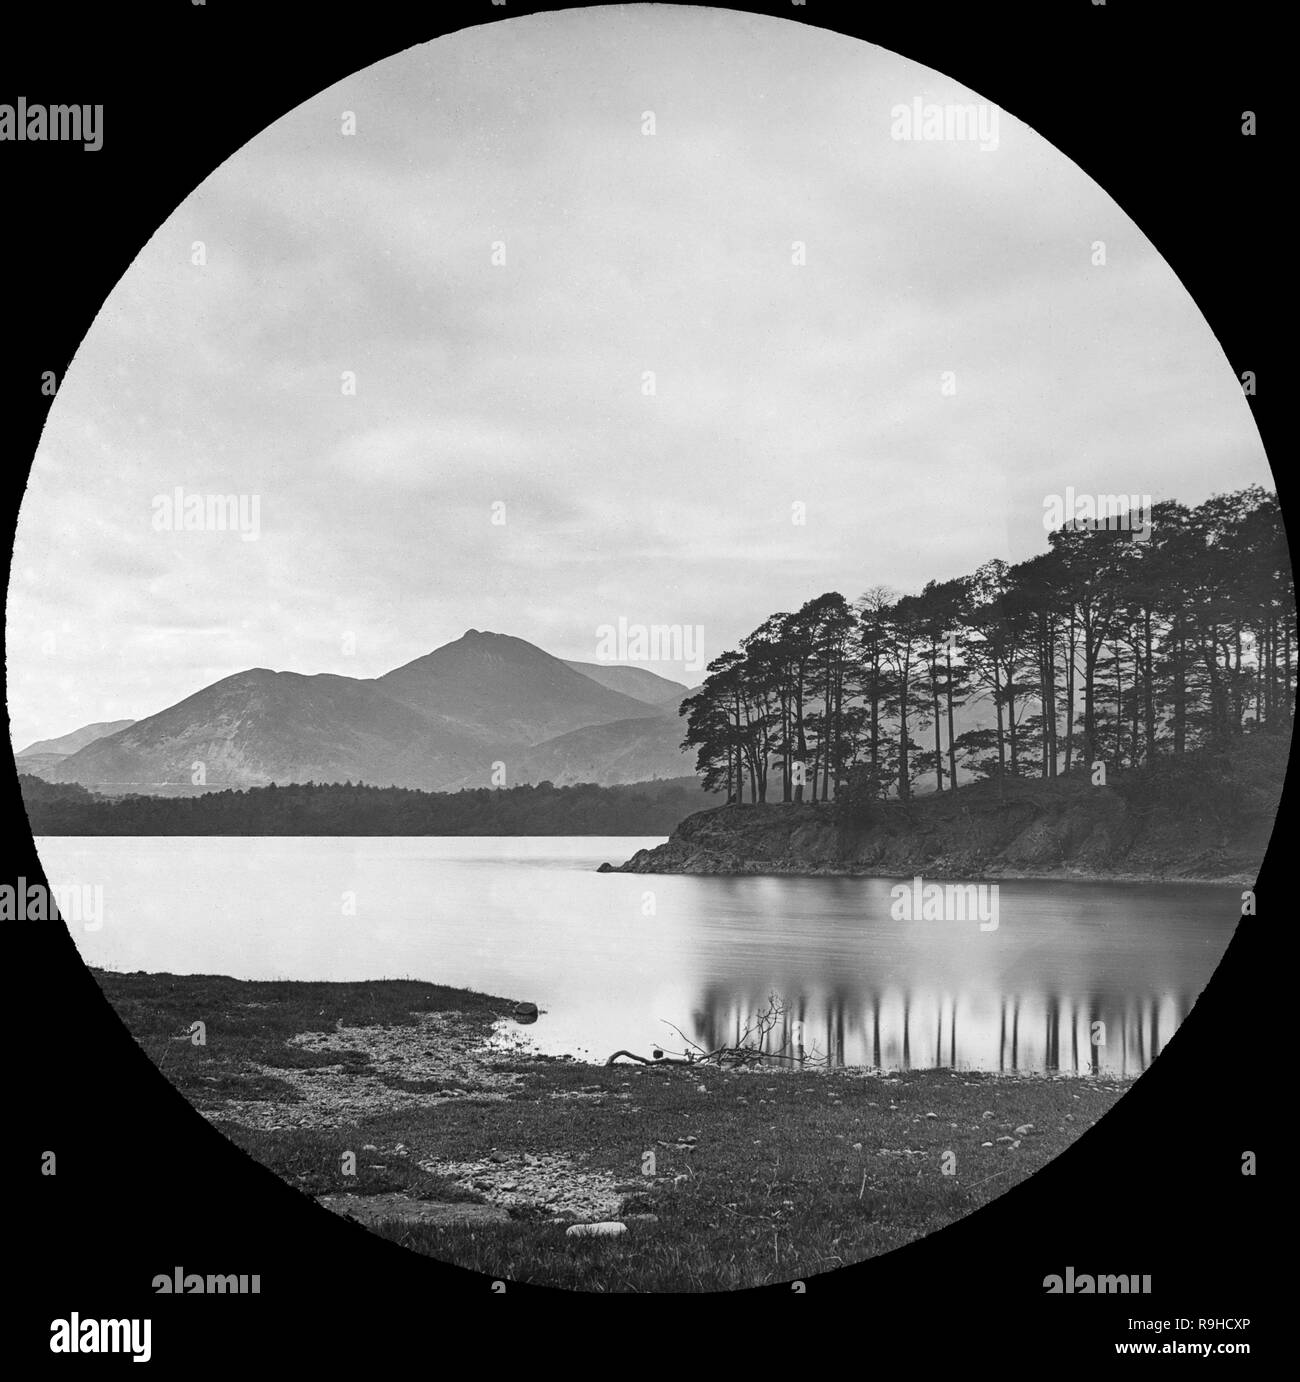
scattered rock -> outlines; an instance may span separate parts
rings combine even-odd
[[[618,1221],[609,1221],[589,1224],[576,1224],[569,1226],[566,1230],[566,1236],[573,1237],[612,1237],[621,1235],[627,1231],[626,1224]]]
[[[459,1014],[416,1012],[410,1025],[338,1027],[331,1031],[298,1033],[285,1043],[289,1048],[339,1056],[336,1064],[304,1067],[252,1066],[250,1073],[268,1075],[290,1086],[296,1098],[290,1104],[259,1100],[230,1099],[202,1113],[211,1120],[230,1121],[255,1130],[331,1128],[364,1118],[427,1108],[442,1098],[465,1097],[502,1101],[520,1084],[521,1075],[496,1071],[489,1063],[491,1028],[485,1021],[480,1031],[464,1023]],[[385,1085],[380,1071],[397,1059],[407,1089]]]

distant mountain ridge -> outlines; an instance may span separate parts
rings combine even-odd
[[[590,663],[566,660],[567,666],[609,688],[656,706],[677,705],[690,691],[685,685],[659,676],[645,669],[617,664]]]
[[[462,637],[375,679],[252,668],[222,679],[145,719],[88,726],[56,740],[41,741],[23,752],[22,769],[54,782],[76,783],[100,791],[162,794],[304,782],[350,782],[440,790],[552,781],[559,786],[588,781],[604,786],[693,774],[693,756],[681,754],[677,705],[688,689],[637,667],[566,662],[521,639],[471,628]],[[49,745],[78,745],[60,756]]]
[[[36,741],[16,754],[19,759],[33,756],[66,756],[76,752],[96,740],[117,732],[136,722],[130,719],[90,724],[57,738]]]

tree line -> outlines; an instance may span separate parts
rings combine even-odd
[[[607,787],[590,784],[556,787],[550,781],[506,789],[467,789],[453,794],[355,784],[308,783],[215,791],[187,797],[131,795],[111,799],[74,784],[54,784],[25,773],[18,777],[33,834],[39,835],[668,835],[688,815],[700,809],[698,781],[689,777]]]
[[[1295,704],[1294,590],[1285,533],[1276,495],[1255,485],[1190,507],[1173,500],[1153,504],[1143,532],[1116,518],[1089,523],[1070,521],[1048,535],[1048,550],[1016,564],[990,559],[969,575],[930,581],[915,595],[873,586],[852,603],[835,591],[810,600],[795,612],[771,614],[739,644],[710,663],[704,684],[680,706],[687,725],[683,750],[694,749],[702,785],[734,802],[830,800],[847,790],[857,798],[911,797],[918,788],[952,789],[960,778],[1056,777],[1097,763],[1128,769],[1203,747],[1223,747],[1245,732],[1289,732]]]

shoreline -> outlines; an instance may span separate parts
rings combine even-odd
[[[907,882],[918,876],[928,882],[947,883],[1050,882],[1090,884],[1159,885],[1189,885],[1211,887],[1254,889],[1256,880],[1244,873],[1213,876],[1176,876],[1136,873],[1101,873],[1090,871],[1060,871],[1034,872],[1026,870],[964,873],[950,872],[901,873],[897,870],[874,867],[795,867],[783,868],[768,866],[741,869],[671,868],[629,868],[630,860],[620,865],[601,866],[596,872],[657,876],[800,878],[876,878]]]
[[[787,1282],[891,1251],[966,1216],[1049,1163],[1106,1113],[1138,1078],[1101,1072],[982,1072],[944,1068],[904,1071],[858,1067],[751,1068],[627,1063],[604,1065],[501,1048],[492,1037],[516,1006],[508,999],[406,979],[335,984],[93,970],[92,976],[144,1054],[215,1130],[324,1210],[348,1217],[398,1245],[490,1276],[580,1290],[704,1292]],[[595,1223],[617,1223],[607,1237],[575,1237],[571,1231]],[[200,1018],[208,1024],[209,1043],[195,1047],[186,1029]]]

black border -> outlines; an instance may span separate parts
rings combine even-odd
[[[25,999],[10,1022],[10,1076],[19,1083],[17,1134],[5,1139],[12,1204],[33,1217],[14,1247],[24,1298],[9,1337],[49,1367],[49,1320],[70,1313],[152,1318],[154,1367],[223,1370],[243,1362],[349,1365],[403,1359],[438,1368],[459,1321],[443,1307],[492,1293],[487,1279],[413,1256],[320,1211],[220,1138],[138,1053],[60,928],[11,925],[10,993]],[[1208,990],[1132,1096],[1044,1171],[963,1222],[882,1259],[807,1282],[807,1292],[849,1306],[847,1344],[864,1368],[951,1359],[984,1369],[1086,1365],[1112,1357],[1133,1306],[1122,1298],[1043,1295],[1043,1276],[1090,1263],[1154,1276],[1141,1308],[1167,1316],[1249,1316],[1255,1359],[1271,1330],[1273,1205],[1258,1202],[1282,1149],[1276,1124],[1286,1106],[1284,1050],[1261,1025],[1275,1021],[1281,827],[1260,881],[1258,917],[1243,922]],[[6,321],[3,337],[9,533],[50,399],[40,396],[41,371],[63,372],[106,295],[151,233],[213,168],[283,112],[353,71],[438,34],[570,4],[302,6],[173,0],[124,6],[71,3],[4,19],[0,97],[104,103],[105,147],[92,156],[73,146],[0,144]],[[1192,293],[1237,371],[1257,370],[1256,419],[1276,469],[1282,454],[1282,363],[1269,327],[1281,254],[1284,141],[1281,12],[1067,0],[1044,3],[829,7],[809,4],[726,5],[860,36],[954,77],[1031,125],[1096,179],[1151,238]],[[175,1266],[235,1263],[262,1276],[262,1295],[228,1299],[155,1297],[150,1278]],[[6,876],[40,876],[10,762],[4,760]],[[526,1337],[539,1363],[545,1352],[610,1363],[597,1336],[566,1331]],[[510,1284],[497,1311],[526,1296],[563,1310],[594,1324],[601,1298]],[[718,1305],[793,1292],[776,1287],[704,1300]],[[58,1176],[40,1176],[40,1153],[58,1149]],[[1259,1176],[1240,1175],[1242,1150],[1258,1153]],[[1256,111],[1260,133],[1242,137],[1241,113]],[[770,1331],[728,1342],[771,1349]],[[1276,479],[1285,506],[1293,482],[1285,469]]]

